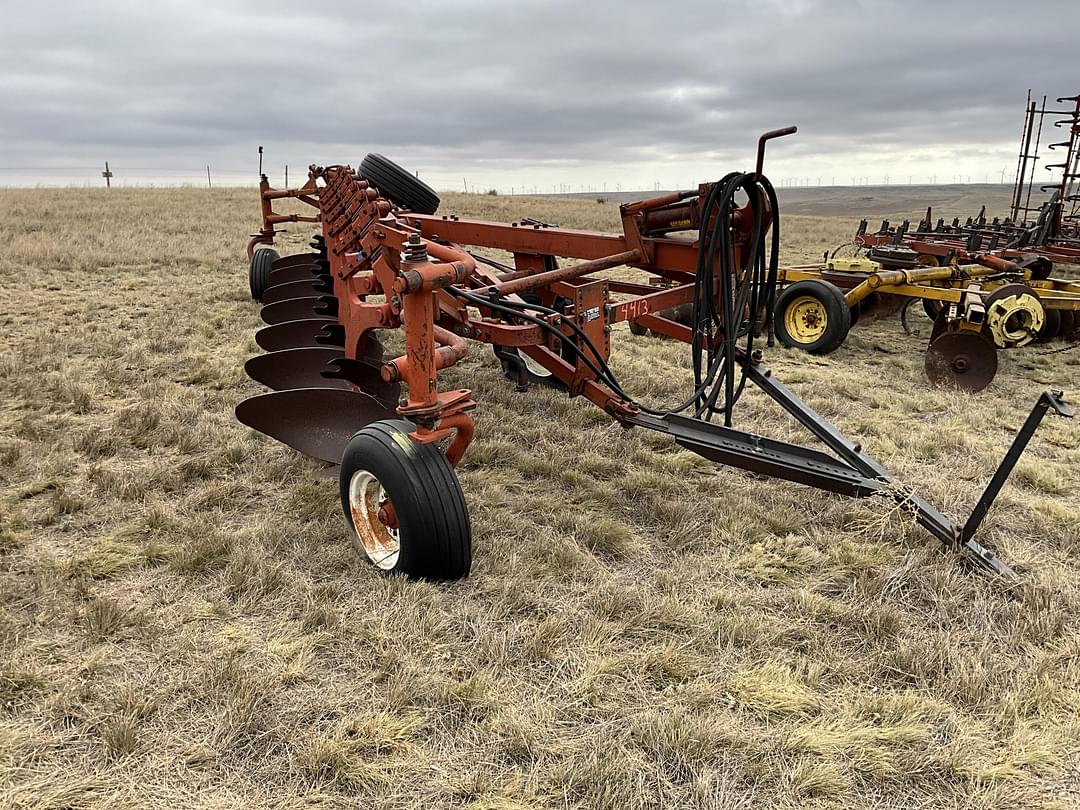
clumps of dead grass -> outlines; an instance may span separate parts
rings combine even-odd
[[[379,578],[344,541],[335,483],[314,478],[310,464],[234,423],[232,407],[257,389],[240,372],[259,321],[246,296],[241,243],[254,218],[249,191],[128,191],[111,193],[0,192],[12,215],[0,222],[0,289],[20,306],[2,315],[14,352],[0,356],[0,385],[9,396],[0,412],[0,757],[2,806],[272,806],[645,807],[1037,806],[1065,798],[1077,757],[1078,668],[1076,550],[1080,542],[1075,465],[1080,426],[1049,418],[983,530],[1010,562],[1028,562],[1030,587],[1006,591],[962,569],[887,499],[852,501],[715,467],[658,435],[610,428],[601,411],[548,390],[515,391],[479,346],[444,382],[475,390],[479,434],[460,469],[476,535],[474,577],[441,586]],[[778,376],[865,444],[904,481],[955,515],[969,510],[1035,392],[1010,353],[987,397],[948,396],[921,386],[921,343],[884,321],[859,325],[846,345],[825,361],[776,348],[767,354]],[[684,392],[691,371],[678,344],[620,335],[612,361],[633,393],[664,403]],[[616,207],[528,201],[450,196],[444,209],[506,221],[524,213],[578,227],[613,227]],[[851,222],[789,218],[784,231],[786,259],[817,258],[822,234],[849,235]],[[740,404],[740,426],[801,442],[806,436],[752,392]],[[1039,358],[1039,375],[1068,378],[1065,354]],[[282,235],[284,253],[304,250],[308,235],[297,227]],[[89,205],[103,213],[94,227],[76,215]]]

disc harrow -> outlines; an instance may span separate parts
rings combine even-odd
[[[974,539],[975,532],[1045,412],[1072,415],[1060,392],[1044,392],[967,522],[955,523],[919,495],[897,484],[885,468],[782,384],[764,364],[758,338],[770,328],[777,295],[780,218],[776,194],[762,170],[766,141],[795,131],[793,127],[764,134],[759,141],[755,171],[730,173],[717,182],[620,206],[621,234],[564,229],[534,220],[504,224],[437,215],[438,196],[426,185],[382,156],[370,155],[359,166],[311,166],[305,186],[276,190],[261,176],[262,226],[247,245],[252,296],[264,302],[256,342],[266,352],[247,361],[246,372],[268,390],[239,403],[238,420],[325,464],[338,476],[342,507],[354,546],[379,570],[432,579],[455,579],[470,572],[473,534],[464,497],[454,471],[474,435],[472,391],[440,386],[440,372],[460,362],[476,344],[491,344],[507,376],[522,388],[537,381],[587,399],[624,427],[657,431],[702,457],[750,471],[853,497],[878,496],[895,501],[931,534],[986,572],[1011,575],[1009,567]],[[627,339],[623,321],[638,335],[646,332],[688,344],[694,380],[681,402],[657,405],[633,397],[608,363],[613,339]],[[735,427],[736,406],[749,385],[761,390],[827,448],[828,452],[745,432]],[[307,254],[278,258],[270,246],[281,222],[313,222],[321,227]],[[311,215],[275,214],[272,204],[282,199],[296,199],[315,210]],[[794,330],[813,330],[814,301],[800,300]],[[404,352],[388,352],[378,336],[393,329],[403,333]],[[512,266],[483,256],[473,248],[498,248],[513,255]],[[606,274],[615,267],[629,267],[640,280]],[[970,373],[985,373],[977,360]]]

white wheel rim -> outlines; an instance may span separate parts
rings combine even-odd
[[[368,471],[360,470],[353,474],[349,486],[350,523],[361,548],[372,563],[382,570],[391,570],[397,565],[400,549],[399,529],[389,527],[379,519],[380,507],[389,500],[383,487],[376,477]]]
[[[552,372],[540,364],[524,352],[519,349],[518,354],[530,374],[537,377],[546,378],[552,376]]]

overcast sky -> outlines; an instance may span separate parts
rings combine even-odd
[[[765,0],[643,3],[588,0],[569,2],[248,2],[189,0],[181,2],[56,2],[6,3],[0,52],[0,182],[39,182],[55,177],[91,178],[107,158],[119,179],[192,176],[209,164],[220,177],[237,181],[256,168],[256,145],[266,146],[268,168],[360,161],[367,151],[381,151],[439,188],[530,187],[680,188],[751,165],[756,136],[763,130],[796,123],[799,135],[771,145],[765,171],[777,182],[882,182],[1001,178],[1014,170],[1027,88],[1054,97],[1080,93],[1080,2],[1076,0],[982,0],[971,2]]]

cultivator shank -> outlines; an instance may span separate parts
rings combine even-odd
[[[275,191],[262,179],[263,225],[250,244],[252,291],[264,303],[257,343],[268,352],[249,360],[246,371],[271,391],[239,403],[239,420],[339,469],[343,508],[354,542],[378,568],[422,577],[451,578],[467,574],[471,551],[467,510],[453,471],[474,435],[472,391],[440,387],[440,372],[460,362],[477,342],[492,344],[506,374],[520,386],[538,382],[590,400],[623,425],[665,432],[686,448],[722,463],[853,496],[886,494],[900,502],[936,537],[968,552],[981,566],[1005,573],[1008,569],[922,499],[893,485],[885,469],[774,379],[764,365],[754,340],[768,327],[778,276],[779,223],[776,196],[760,169],[765,141],[794,129],[764,135],[755,172],[730,174],[717,183],[621,206],[622,234],[563,229],[533,220],[504,224],[435,215],[438,199],[426,185],[380,156],[370,154],[356,171],[347,166],[311,167],[307,184],[296,190]],[[690,344],[695,382],[683,403],[652,407],[630,396],[608,364],[614,325],[623,322]],[[748,382],[763,390],[827,445],[834,455],[745,433],[733,427],[734,409]],[[268,248],[277,222],[312,220],[322,225],[309,254],[279,258]],[[318,210],[309,218],[273,214],[272,201],[292,197]],[[378,335],[391,329],[404,331],[404,352],[389,357]],[[512,265],[475,252],[476,248],[497,248],[512,255]],[[603,273],[623,265],[643,277],[632,282]],[[1059,395],[1049,403],[1065,413]]]

